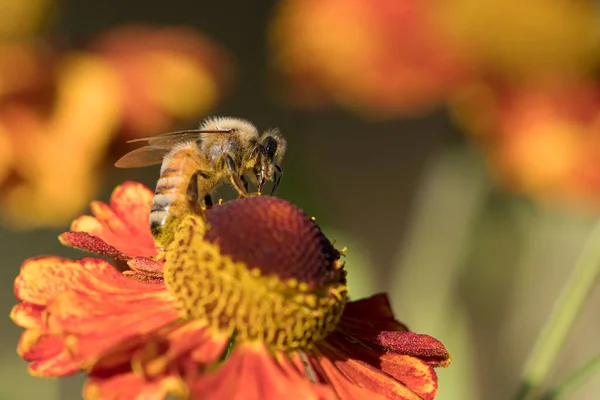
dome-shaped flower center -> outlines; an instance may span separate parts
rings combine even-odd
[[[165,283],[178,302],[179,308],[185,318],[204,319],[214,328],[227,334],[236,333],[236,341],[260,340],[272,348],[287,350],[300,347],[309,347],[335,329],[344,307],[347,291],[345,273],[339,260],[339,254],[314,222],[300,210],[286,201],[272,197],[260,196],[226,202],[207,211],[205,220],[195,216],[189,216],[182,220],[175,232],[174,247],[167,252],[165,266]]]

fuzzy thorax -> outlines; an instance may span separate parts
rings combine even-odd
[[[175,232],[174,245],[167,254],[165,266],[165,283],[176,300],[183,318],[206,320],[213,329],[229,335],[236,333],[236,342],[260,341],[271,348],[284,351],[299,348],[310,348],[312,344],[323,339],[335,329],[345,305],[347,293],[345,274],[339,255],[314,222],[300,210],[285,201],[271,197],[253,197],[228,202],[212,208],[207,214],[206,221],[191,215],[182,220]]]

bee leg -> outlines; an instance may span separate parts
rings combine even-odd
[[[200,171],[196,171],[191,177],[187,190],[187,198],[189,207],[192,212],[198,215],[203,215],[203,211],[200,204],[199,199],[198,178],[199,180]]]
[[[210,194],[208,194],[204,196],[204,202],[206,207],[209,208],[213,206],[212,198]]]
[[[240,178],[246,191],[247,193],[249,189],[249,184],[245,176],[242,175]]]
[[[235,162],[232,157],[227,153],[224,157],[225,164],[230,174],[232,184],[237,191],[240,197],[246,197],[248,194],[244,183],[242,179],[238,174],[237,169]]]
[[[283,172],[281,168],[277,165],[275,165],[276,173],[276,175],[274,185],[271,192],[271,196],[274,196],[277,190],[283,175]]]

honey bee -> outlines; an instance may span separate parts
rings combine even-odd
[[[212,205],[211,194],[220,184],[230,181],[240,197],[249,196],[248,187],[249,180],[255,184],[260,194],[266,181],[274,181],[271,195],[275,194],[282,176],[282,171],[279,165],[286,149],[286,142],[277,129],[269,129],[260,134],[256,127],[247,120],[228,117],[215,117],[204,120],[197,129],[166,133],[151,137],[135,139],[128,142],[146,141],[147,145],[127,153],[115,163],[115,167],[124,168],[143,167],[162,163],[159,179],[155,189],[149,221],[152,234],[158,246],[164,249],[172,239],[170,226],[176,218],[190,212],[202,213],[201,200],[208,207]]]

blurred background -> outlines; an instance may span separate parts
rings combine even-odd
[[[108,200],[112,188],[125,180],[137,180],[154,187],[159,167],[120,171],[111,164],[134,146],[124,143],[133,138],[194,127],[207,115],[247,117],[261,129],[278,126],[289,142],[279,195],[304,208],[347,253],[351,296],[357,298],[387,290],[398,318],[415,331],[436,336],[454,356],[451,367],[439,371],[439,400],[510,399],[516,391],[524,361],[597,220],[600,203],[600,8],[593,0],[486,0],[292,0],[199,2],[190,0],[101,1],[0,0],[0,207],[1,291],[0,399],[79,399],[83,377],[54,380],[30,377],[15,351],[20,331],[7,317],[15,300],[12,285],[23,259],[47,253],[79,258],[83,253],[61,247],[56,238],[78,214],[87,213],[90,199]],[[600,350],[600,291],[593,291],[549,380],[555,383]],[[587,400],[600,398],[600,376],[582,386],[571,398]]]

